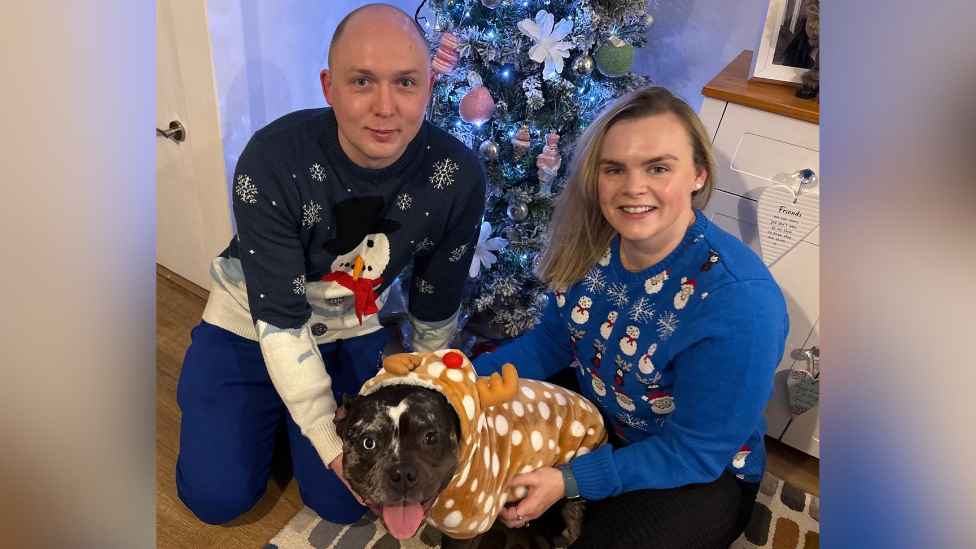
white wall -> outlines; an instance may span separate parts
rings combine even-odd
[[[231,181],[238,157],[253,133],[280,116],[296,110],[326,106],[319,80],[319,72],[326,67],[330,40],[337,25],[348,12],[368,2],[356,0],[206,0],[213,48],[213,58],[227,177]],[[415,0],[385,0],[413,15],[419,3]]]
[[[231,180],[238,157],[252,134],[271,121],[291,111],[326,106],[318,78],[319,71],[326,66],[330,39],[338,23],[347,12],[368,2],[361,0],[207,0],[227,179]],[[768,0],[651,0],[651,11],[657,23],[647,31],[648,44],[638,51],[633,71],[650,76],[656,84],[668,87],[687,100],[697,112],[701,103],[701,88],[744,49],[754,49]],[[420,2],[416,0],[386,0],[413,15]]]
[[[655,84],[667,87],[686,100],[697,112],[702,102],[701,89],[744,49],[754,50],[761,30],[768,0],[652,0],[650,12],[655,18],[655,23],[646,34],[648,43],[638,51],[633,71],[650,77]]]

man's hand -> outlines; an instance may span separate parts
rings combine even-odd
[[[552,505],[565,496],[565,486],[562,474],[558,469],[551,467],[543,467],[527,473],[515,475],[508,484],[512,487],[524,486],[528,488],[528,493],[525,498],[514,504],[508,504],[500,512],[499,519],[510,528],[518,528],[524,526],[530,521],[538,518]]]
[[[342,453],[329,464],[329,468],[335,472],[339,479],[349,490],[360,503],[366,506],[373,506],[372,502],[367,500],[361,496],[354,490],[346,479],[343,474],[343,470]]]

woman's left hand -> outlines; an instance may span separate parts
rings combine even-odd
[[[514,488],[521,486],[528,488],[528,492],[525,498],[516,503],[506,505],[500,512],[499,518],[508,528],[519,528],[525,526],[529,521],[537,519],[554,503],[565,497],[565,486],[562,473],[558,469],[551,467],[543,467],[530,472],[516,475],[509,481],[509,486]]]

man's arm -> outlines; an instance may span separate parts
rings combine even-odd
[[[330,379],[308,324],[312,312],[305,295],[305,258],[299,234],[301,223],[300,199],[296,190],[285,186],[265,156],[260,143],[252,140],[245,149],[238,163],[234,183],[234,211],[237,223],[241,263],[247,288],[249,306],[269,375],[284,404],[303,434],[308,437],[327,466],[341,453],[342,447],[332,421],[336,407]]]
[[[459,176],[475,179],[471,189],[457,200],[443,237],[428,254],[415,258],[411,286],[409,290],[410,318],[414,350],[420,352],[429,352],[444,348],[449,344],[455,332],[462,293],[480,232],[480,227],[484,212],[486,187],[486,177],[481,163],[475,160],[463,164]]]

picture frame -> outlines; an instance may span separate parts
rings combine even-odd
[[[750,80],[787,85],[797,87],[801,86],[801,78],[813,63],[813,59],[806,55],[810,44],[805,32],[806,10],[809,0],[767,0],[766,13],[757,46],[753,49],[754,53],[750,70]]]

